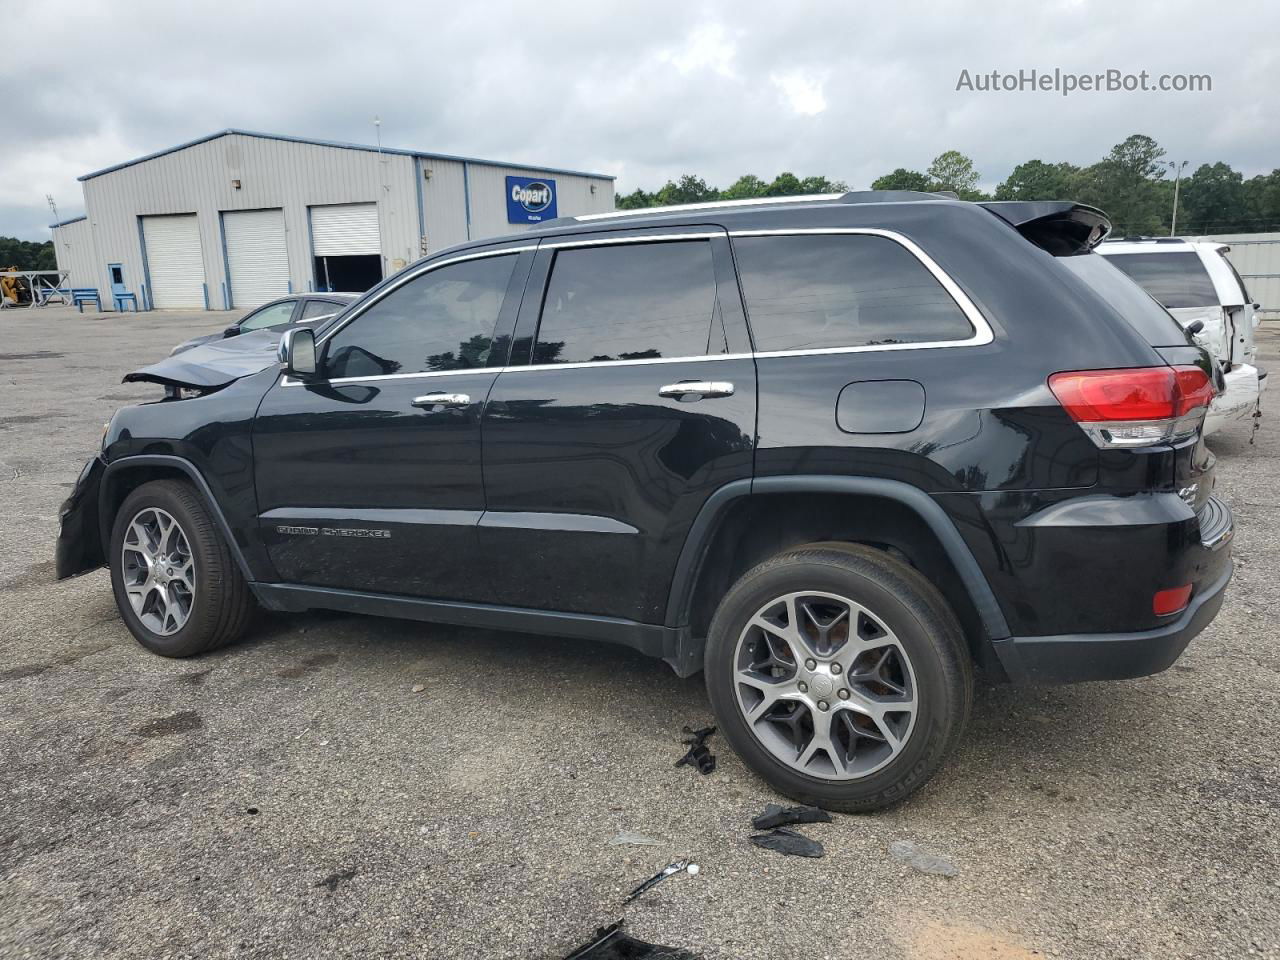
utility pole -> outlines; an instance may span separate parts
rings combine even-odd
[[[1175,177],[1174,194],[1172,214],[1171,220],[1170,237],[1175,236],[1176,231],[1180,178],[1182,170],[1186,167],[1189,161],[1184,160],[1180,164],[1173,161],[1168,161],[1168,165],[1175,171]]]

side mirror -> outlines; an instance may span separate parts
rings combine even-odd
[[[241,331],[239,325],[231,325],[224,329],[223,336],[227,338],[238,336]]]
[[[286,331],[281,339],[278,351],[278,357],[285,367],[287,373],[303,378],[314,376],[317,371],[317,353],[314,331],[305,327],[296,327]]]
[[[1196,319],[1185,326],[1186,331],[1193,336],[1200,333],[1204,327],[1204,320]]]

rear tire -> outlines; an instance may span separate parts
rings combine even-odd
[[[938,590],[916,570],[879,550],[852,544],[814,544],[779,554],[745,573],[723,598],[710,626],[704,674],[712,707],[728,741],[747,764],[779,792],[800,801],[843,812],[866,812],[897,804],[929,780],[961,736],[971,708],[973,692],[972,664],[957,619]]]
[[[145,483],[126,497],[115,518],[108,557],[115,600],[125,624],[144,647],[165,657],[190,657],[215,649],[241,637],[254,607],[250,591],[206,504],[190,484],[172,479]]]

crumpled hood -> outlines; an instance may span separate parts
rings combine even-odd
[[[220,388],[238,379],[257,373],[278,362],[277,350],[280,337],[278,331],[263,330],[243,334],[236,337],[221,339],[189,349],[158,362],[131,372],[124,376],[123,382],[148,382],[209,389]]]

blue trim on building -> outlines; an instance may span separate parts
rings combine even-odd
[[[463,171],[464,199],[464,203],[466,234],[466,241],[472,240],[471,227],[471,210],[469,176],[469,163],[464,161],[462,165]]]
[[[226,211],[218,211],[218,220],[224,272],[224,279],[222,284],[224,305],[224,309],[232,309],[233,305],[231,298],[229,257],[226,239],[224,215]],[[206,309],[208,309],[208,297],[206,288]]]
[[[49,225],[49,229],[53,229],[88,219],[86,215],[81,215],[79,216],[64,220]]]
[[[145,236],[143,226],[143,217],[140,215],[136,217],[140,252],[144,275],[144,288],[147,292],[143,299],[147,302],[146,310],[154,309],[150,296],[151,280],[149,270],[149,263],[146,249]]]
[[[204,307],[207,312],[210,308],[210,303],[209,299],[208,286],[207,282],[203,282],[202,286],[204,302]]]
[[[310,275],[308,282],[308,291],[313,293],[318,283],[318,278],[315,271],[315,263],[316,257],[314,253],[314,243],[312,221],[312,205],[306,205],[306,212],[308,239],[308,271]]]
[[[237,128],[229,128],[77,177],[79,181],[84,181],[173,153],[225,136],[234,135],[328,147],[357,150],[387,154],[481,164],[486,166],[503,167],[546,173],[610,180],[616,180],[615,176],[606,174],[484,159],[462,156],[343,142],[307,138],[251,131]]]
[[[423,180],[425,175],[425,168],[420,158],[416,158],[414,166],[419,232],[419,242],[417,256],[413,257],[410,262],[414,262],[424,256],[426,252],[422,248],[421,238],[426,236]]]

